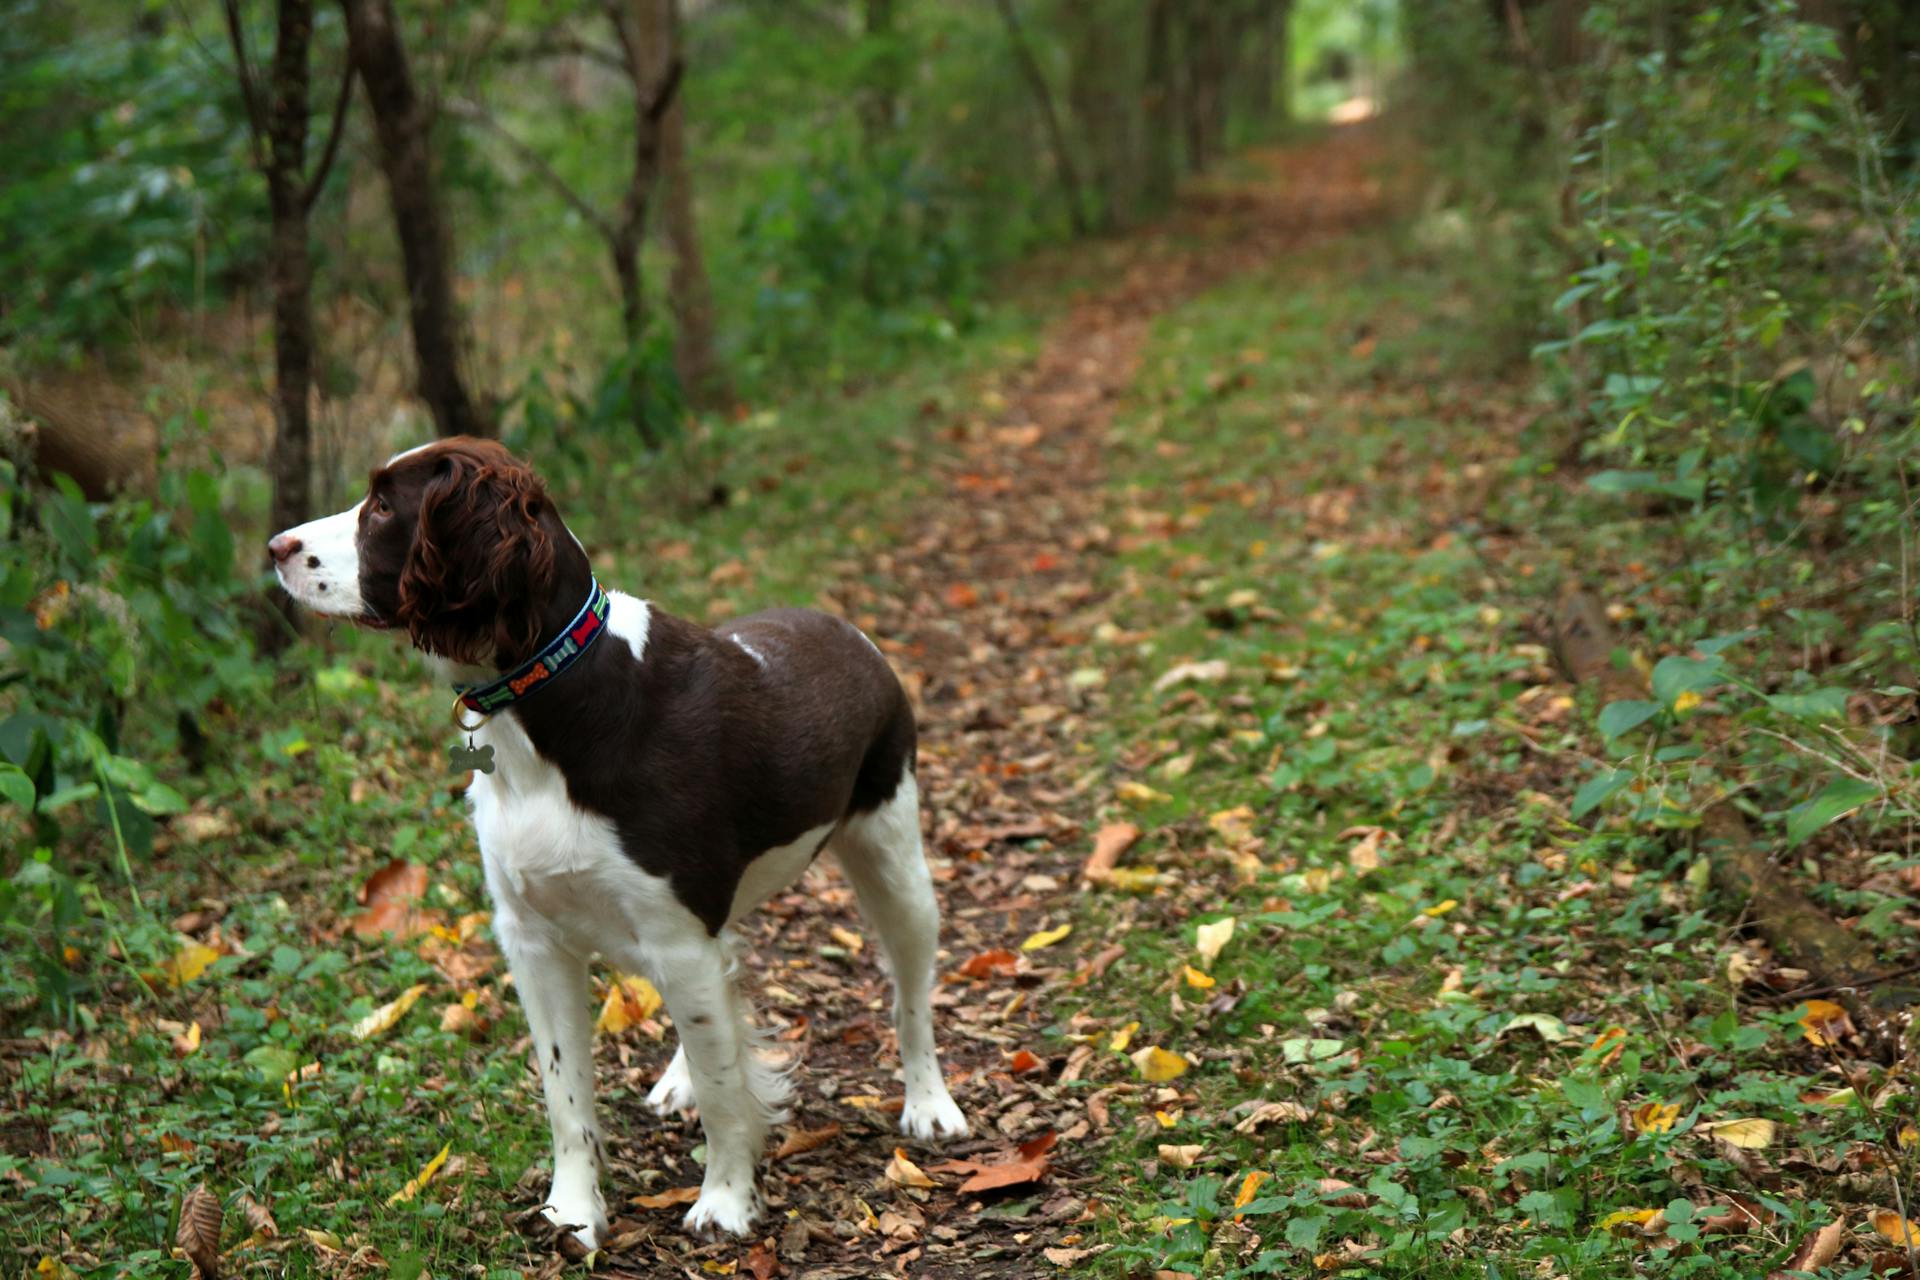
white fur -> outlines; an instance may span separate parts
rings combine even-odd
[[[623,592],[609,590],[608,633],[626,641],[636,661],[643,661],[650,631],[651,611],[649,603]]]
[[[768,665],[768,660],[760,651],[739,636],[735,635],[729,638],[750,657],[761,667],[765,669]]]
[[[358,526],[361,503],[345,511],[307,522],[284,533],[299,542],[301,549],[274,566],[280,581],[294,601],[317,613],[355,618],[366,611],[359,589]]]

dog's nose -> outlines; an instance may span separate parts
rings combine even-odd
[[[269,555],[276,564],[283,564],[302,549],[301,540],[286,533],[280,533],[271,538],[268,544]]]

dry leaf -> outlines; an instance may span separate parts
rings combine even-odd
[[[1769,1274],[1769,1280],[1787,1280],[1795,1274],[1812,1272],[1824,1267],[1836,1257],[1846,1238],[1846,1220],[1840,1217],[1806,1238],[1782,1268]]]
[[[1243,1208],[1255,1199],[1259,1186],[1271,1176],[1264,1171],[1254,1170],[1246,1175],[1233,1202],[1233,1208],[1237,1210]],[[1241,1215],[1235,1214],[1235,1221],[1241,1220]]]
[[[1125,781],[1116,786],[1116,796],[1125,803],[1143,808],[1170,801],[1172,797],[1168,794],[1145,784],[1134,781]]]
[[[1776,1122],[1761,1118],[1742,1118],[1731,1120],[1698,1125],[1695,1131],[1706,1134],[1737,1148],[1751,1150],[1764,1148],[1772,1143],[1777,1131]]]
[[[1805,1040],[1822,1047],[1835,1044],[1855,1033],[1855,1028],[1846,1009],[1841,1005],[1831,1001],[1814,999],[1806,1001],[1799,1019]]]
[[[1893,1244],[1903,1247],[1920,1247],[1920,1224],[1904,1218],[1897,1212],[1886,1210],[1876,1210],[1870,1216],[1870,1223],[1875,1232]]]
[[[1236,846],[1248,843],[1253,837],[1253,825],[1256,820],[1255,812],[1245,804],[1213,813],[1208,820],[1208,827],[1230,844]]]
[[[269,1210],[245,1192],[239,1196],[238,1205],[241,1210],[253,1236],[263,1241],[278,1238],[279,1230]]]
[[[413,1200],[446,1163],[450,1152],[450,1142],[441,1148],[438,1153],[423,1166],[419,1173],[388,1198],[387,1205]]]
[[[774,1161],[811,1151],[829,1142],[840,1134],[841,1126],[837,1123],[831,1123],[821,1128],[813,1130],[790,1130],[772,1155]]]
[[[1217,980],[1210,975],[1190,965],[1184,965],[1183,970],[1184,979],[1188,986],[1203,990],[1212,988],[1217,984]]]
[[[1681,1112],[1680,1104],[1665,1104],[1655,1102],[1642,1105],[1630,1113],[1636,1131],[1643,1134],[1663,1133],[1671,1131]]]
[[[1201,958],[1202,965],[1209,968],[1233,936],[1236,921],[1234,917],[1228,916],[1216,921],[1198,926],[1196,932],[1196,948]]]
[[[664,1192],[646,1195],[631,1196],[630,1203],[639,1208],[655,1210],[691,1204],[698,1200],[700,1193],[698,1185],[671,1189]]]
[[[1130,1057],[1143,1079],[1152,1082],[1163,1082],[1177,1078],[1185,1073],[1191,1064],[1188,1059],[1181,1055],[1156,1046],[1148,1046],[1134,1052]]]
[[[1008,1059],[1007,1070],[1012,1074],[1017,1075],[1029,1073],[1044,1067],[1044,1061],[1028,1050],[1020,1049]]]
[[[617,975],[609,987],[607,996],[596,1022],[596,1031],[616,1035],[652,1017],[662,1006],[662,997],[645,977]]]
[[[223,954],[220,950],[189,938],[182,938],[177,952],[162,964],[160,974],[167,984],[174,987],[180,987],[198,978]]]
[[[1094,850],[1083,866],[1081,876],[1084,881],[1096,883],[1105,879],[1114,868],[1118,861],[1140,838],[1142,830],[1132,823],[1121,822],[1104,825],[1096,835]]]
[[[220,1241],[223,1223],[223,1210],[220,1200],[211,1193],[205,1183],[199,1183],[184,1195],[181,1202],[175,1242],[194,1267],[195,1280],[217,1280],[219,1272]]]
[[[1044,930],[1032,934],[1021,943],[1021,951],[1030,952],[1051,946],[1068,936],[1072,932],[1073,924],[1067,923],[1052,929]]]
[[[864,939],[858,934],[835,924],[829,928],[830,936],[840,945],[853,955],[859,955],[864,947]]]
[[[954,1160],[932,1167],[931,1172],[968,1174],[967,1180],[957,1188],[962,1195],[1038,1181],[1048,1171],[1050,1164],[1047,1154],[1057,1142],[1057,1133],[1049,1132],[1020,1146],[1011,1157],[992,1163],[970,1160]]]
[[[883,1175],[890,1181],[903,1187],[931,1188],[936,1185],[906,1154],[903,1149],[896,1147]]]
[[[415,906],[424,895],[428,886],[428,873],[426,867],[395,859],[375,872],[360,889],[358,899],[366,909],[349,922],[352,930],[358,937],[369,938],[392,932],[403,939],[429,930],[435,922],[430,914],[419,911]]]
[[[1200,1144],[1174,1145],[1169,1144],[1159,1144],[1157,1149],[1160,1160],[1172,1166],[1183,1170],[1191,1168],[1204,1153],[1204,1146]]]
[[[172,1038],[172,1046],[177,1056],[183,1057],[188,1056],[198,1051],[202,1044],[203,1033],[201,1024],[196,1020],[189,1026],[185,1032]]]
[[[1339,1179],[1322,1178],[1317,1181],[1317,1189],[1322,1203],[1347,1208],[1365,1208],[1371,1202],[1368,1194],[1348,1182]]]
[[[1392,839],[1392,834],[1383,828],[1372,826],[1353,827],[1341,833],[1341,838],[1360,837],[1348,850],[1349,866],[1358,874],[1364,875],[1378,869],[1382,865],[1381,849],[1382,841]]]
[[[974,955],[962,965],[958,972],[965,977],[982,979],[997,975],[1012,975],[1018,968],[1019,958],[1015,953],[1004,949],[994,949]]]
[[[1137,1019],[1114,1031],[1109,1042],[1109,1048],[1114,1051],[1123,1052],[1127,1049],[1133,1035],[1141,1025]]]
[[[1311,1118],[1311,1113],[1300,1103],[1289,1100],[1261,1102],[1253,1111],[1233,1126],[1235,1131],[1244,1134],[1251,1134],[1263,1125],[1278,1123],[1307,1123]]]
[[[1158,693],[1180,684],[1190,682],[1215,682],[1225,679],[1230,673],[1230,665],[1223,658],[1179,664],[1163,673],[1154,683],[1153,692]]]
[[[1127,893],[1144,893],[1171,883],[1173,878],[1164,873],[1147,868],[1127,867],[1116,867],[1106,874],[1103,883],[1108,887]]]
[[[377,1008],[356,1022],[349,1031],[353,1039],[364,1041],[386,1033],[396,1025],[428,989],[424,984],[417,984],[410,987],[394,1000]]]

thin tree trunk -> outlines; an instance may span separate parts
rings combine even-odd
[[[491,435],[493,425],[474,403],[462,375],[462,321],[455,301],[451,268],[453,249],[432,170],[429,108],[416,93],[391,0],[342,0],[351,53],[374,113],[381,165],[385,174],[408,287],[410,319],[418,368],[418,390],[442,435]]]
[[[712,295],[700,243],[686,150],[684,97],[677,95],[661,120],[661,167],[665,183],[664,222],[672,259],[668,288],[674,321],[676,371],[689,404],[698,409],[723,408],[732,398],[716,350]]]
[[[1127,222],[1130,202],[1125,180],[1127,114],[1115,109],[1118,96],[1111,91],[1118,71],[1112,30],[1099,6],[1088,4],[1066,10],[1070,45],[1069,100],[1090,157],[1092,182],[1101,199],[1097,225],[1105,231]]]
[[[1224,136],[1222,65],[1224,59],[1223,16],[1215,6],[1219,0],[1183,0],[1184,110],[1189,171],[1200,174],[1216,159]]]
[[[1083,191],[1054,99],[1041,67],[1027,42],[1012,0],[997,0],[997,5],[1005,24],[1011,49],[1040,111],[1065,197],[1070,225],[1076,235],[1084,235],[1089,231]]]
[[[1173,77],[1173,0],[1146,0],[1145,77],[1143,88],[1143,150],[1145,158],[1144,195],[1156,209],[1170,202],[1177,186],[1175,96]]]
[[[892,135],[899,97],[902,61],[895,46],[896,0],[863,0],[863,36],[872,47],[868,54],[867,68],[857,107],[868,158],[872,157]]]

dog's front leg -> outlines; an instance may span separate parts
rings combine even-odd
[[[739,1236],[747,1234],[760,1207],[755,1177],[770,1118],[768,1104],[755,1095],[754,1083],[766,1070],[753,1059],[750,1035],[730,981],[728,957],[721,942],[703,935],[658,953],[656,967],[665,1001],[680,1037],[706,1140],[707,1156],[701,1193],[683,1221],[687,1231],[702,1235],[724,1232]]]
[[[586,1001],[588,972],[584,961],[563,948],[537,927],[529,929],[497,912],[494,923],[529,1022],[551,1128],[554,1173],[544,1215],[557,1226],[571,1231],[589,1248],[595,1248],[605,1236],[607,1220],[599,1184],[601,1141],[595,1119],[591,1027]]]

